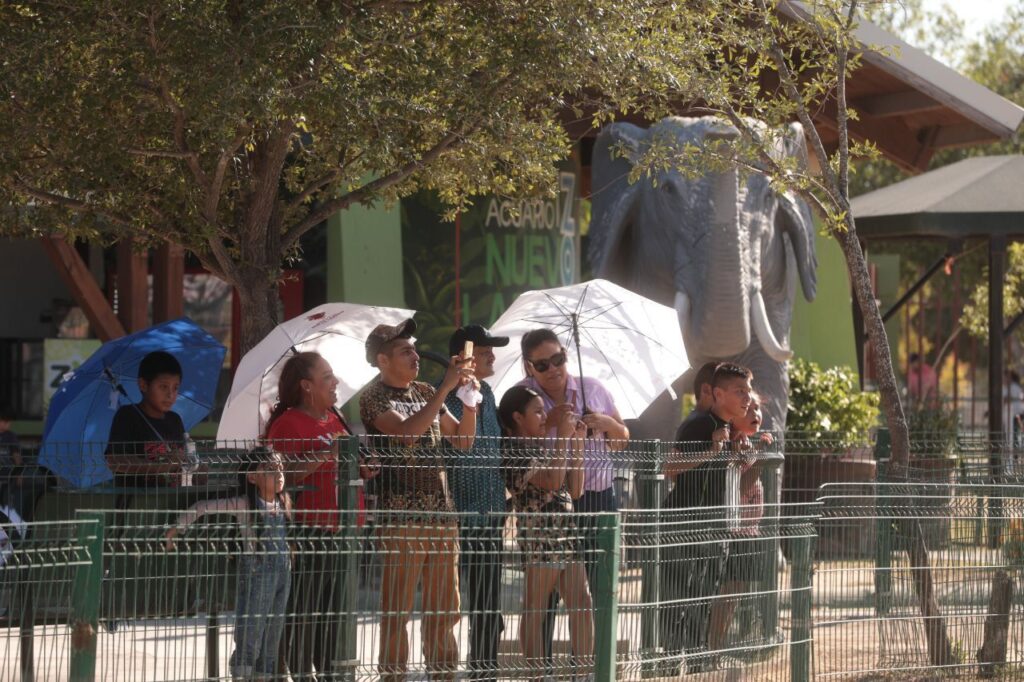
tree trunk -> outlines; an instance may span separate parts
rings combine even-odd
[[[996,676],[998,666],[1006,663],[1008,634],[1010,620],[1009,616],[1013,601],[1014,584],[1013,580],[1005,569],[998,569],[993,576],[989,607],[984,626],[983,646],[976,652],[982,678]]]
[[[900,398],[889,344],[883,320],[875,299],[865,257],[856,234],[852,216],[847,218],[847,230],[834,233],[844,254],[854,291],[864,322],[866,335],[875,359],[876,380],[892,443],[891,463],[896,471],[905,475],[909,462],[910,446],[908,426]]]
[[[280,321],[280,303],[277,279],[270,278],[265,274],[267,269],[243,278],[240,282],[234,283],[239,298],[240,308],[240,352],[242,356],[269,334]]]
[[[909,431],[897,387],[890,349],[882,317],[875,300],[865,257],[858,240],[852,215],[848,214],[846,231],[833,232],[843,251],[856,298],[864,321],[866,334],[875,358],[876,380],[892,443],[890,466],[892,474],[901,479],[908,479],[910,450]],[[952,652],[945,621],[934,594],[934,584],[929,562],[928,550],[920,523],[912,522],[907,527],[911,549],[910,560],[914,578],[913,582],[923,620],[931,664],[937,666],[949,666],[952,661]]]

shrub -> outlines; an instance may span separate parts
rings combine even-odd
[[[851,445],[865,442],[869,434],[869,429],[877,423],[878,416],[879,396],[875,393],[860,391],[855,372],[847,367],[822,368],[816,363],[801,359],[794,359],[789,365],[790,388],[786,432],[796,438],[831,441],[836,448],[845,448]]]

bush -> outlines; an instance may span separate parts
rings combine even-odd
[[[844,448],[867,441],[870,428],[877,423],[878,416],[879,396],[874,393],[860,391],[855,372],[847,367],[836,367],[825,370],[816,363],[796,358],[789,365],[790,388],[786,432],[797,438],[832,441],[836,448]]]

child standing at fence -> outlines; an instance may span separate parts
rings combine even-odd
[[[762,538],[760,524],[764,514],[764,491],[760,476],[762,458],[758,458],[757,451],[773,441],[770,433],[757,434],[763,421],[760,396],[752,392],[746,415],[732,422],[732,445],[735,452],[744,454],[745,458],[735,465],[740,469],[739,493],[740,515],[738,527],[732,530],[722,587],[711,609],[709,632],[709,649],[713,652],[722,648],[738,599],[732,597],[749,591],[751,583],[766,578],[758,568],[775,564],[766,559],[774,551],[770,541]]]
[[[202,516],[213,513],[229,513],[237,515],[241,527],[245,550],[240,560],[236,594],[234,639],[235,649],[230,660],[232,678],[243,680],[268,680],[276,675],[277,660],[291,583],[291,563],[286,528],[291,516],[291,501],[284,490],[285,478],[280,454],[263,447],[251,451],[249,461],[239,476],[243,494],[234,498],[202,501],[182,513],[166,534],[166,549],[172,549],[176,537]]]
[[[582,559],[583,542],[571,503],[583,494],[583,441],[587,428],[570,410],[560,410],[556,433],[559,441],[550,448],[544,445],[548,430],[543,401],[537,392],[525,386],[514,386],[503,395],[498,411],[508,439],[503,443],[502,468],[517,518],[518,540],[526,566],[525,585],[519,636],[527,666],[543,671],[545,664],[545,620],[550,596],[556,588],[568,607],[571,646],[578,663],[588,662],[593,652],[592,600]]]

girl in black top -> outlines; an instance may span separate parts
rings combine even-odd
[[[583,445],[586,429],[577,416],[567,412],[557,427],[558,442],[552,447],[545,443],[546,417],[541,397],[529,387],[517,386],[504,393],[498,411],[507,438],[503,446],[502,468],[517,520],[518,538],[526,568],[523,611],[519,635],[527,665],[542,671],[544,666],[543,623],[547,613],[549,597],[556,587],[568,607],[570,638],[574,655],[580,663],[590,662],[593,652],[592,600],[580,551],[579,531],[574,520],[572,501],[583,493]]]

